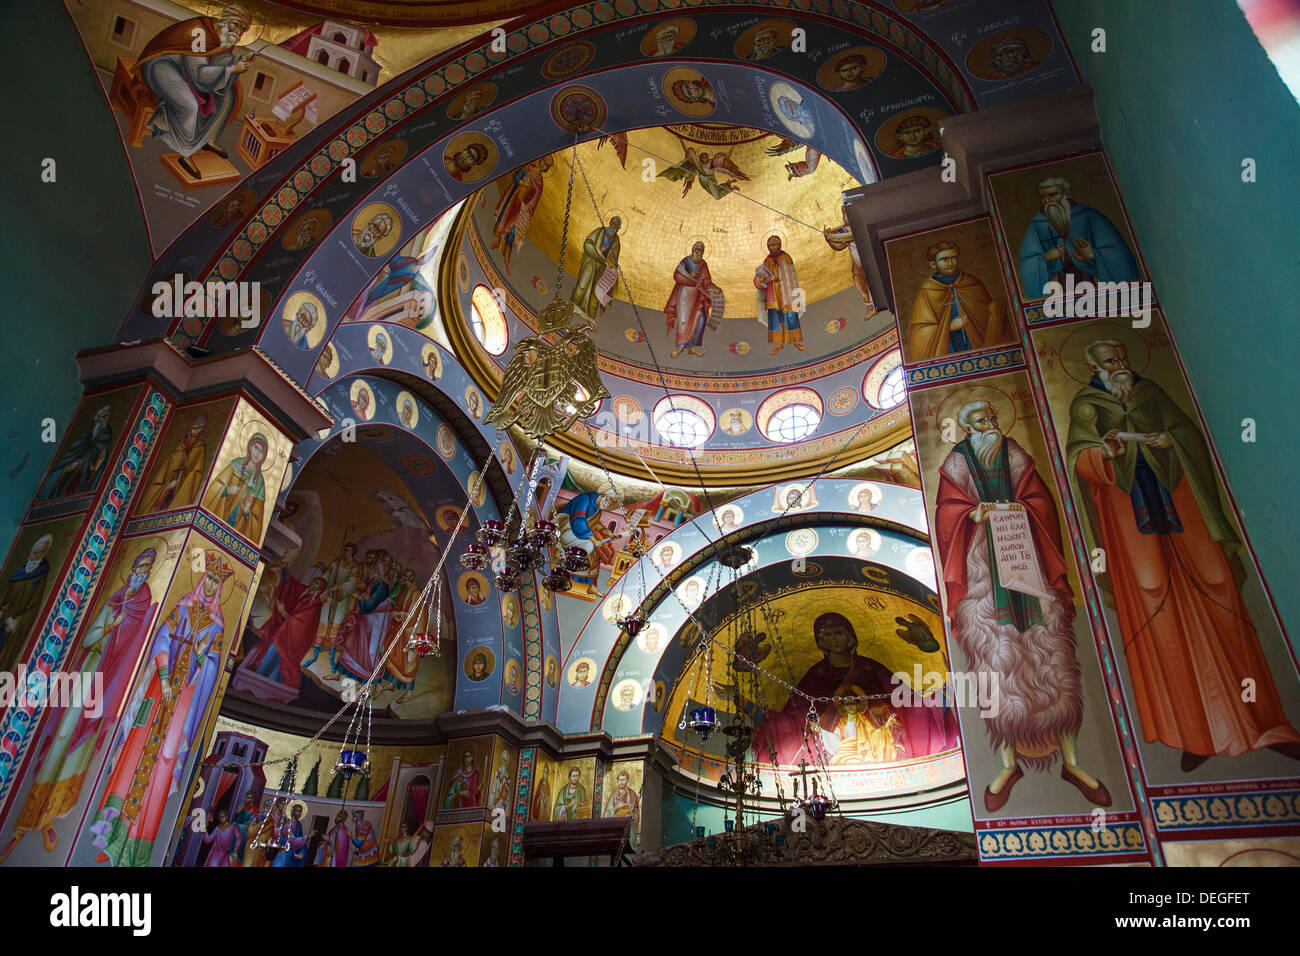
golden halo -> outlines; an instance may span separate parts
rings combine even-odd
[[[945,120],[951,117],[950,113],[937,107],[917,106],[902,109],[892,114],[878,127],[874,137],[876,145],[882,153],[893,158],[916,159],[929,155],[942,147],[940,130]],[[903,120],[919,115],[929,121],[934,136],[940,143],[915,157],[892,157],[892,152],[898,149],[897,131]]]
[[[151,546],[155,551],[154,563],[147,578],[146,583],[165,565],[170,545],[165,537],[158,535],[151,535],[128,539],[123,542],[121,555],[130,557],[128,562],[119,561],[119,565],[115,570],[110,586],[112,590],[110,594],[127,583],[131,567],[145,549]]]
[[[630,231],[631,223],[628,214],[623,211],[621,207],[615,207],[605,210],[605,216],[603,226],[607,227],[610,221],[617,216],[620,220],[620,227],[617,234],[620,243],[626,239]]]
[[[364,380],[358,379],[353,382],[349,394],[350,405],[355,405],[357,399],[360,394],[364,392],[368,397],[369,401],[364,416],[364,420],[368,421],[372,419],[375,413],[376,407],[376,401],[373,391]]]
[[[389,364],[393,356],[393,345],[391,333],[383,326],[375,323],[368,328],[366,337],[368,348],[372,350],[376,347],[376,342],[382,333],[386,345],[381,351],[380,362],[385,365]]]
[[[364,232],[368,224],[379,215],[384,214],[389,218],[391,225],[389,232],[372,244],[373,258],[382,259],[386,258],[388,253],[399,245],[403,226],[402,218],[394,206],[381,202],[372,202],[362,207],[352,219],[350,227],[354,247],[360,253],[360,247],[356,245],[356,238]]]
[[[1003,30],[988,36],[973,46],[965,60],[967,70],[974,76],[987,81],[1006,82],[1025,76],[1041,67],[1050,55],[1053,48],[1053,42],[1050,36],[1042,30],[1031,27],[1022,27]],[[993,67],[991,57],[993,49],[1003,41],[1012,38],[1020,40],[1028,47],[1030,57],[1036,62],[1029,69],[1010,77],[1004,76]]]
[[[841,50],[828,57],[819,67],[816,77],[817,82],[825,91],[837,93],[858,90],[866,86],[883,72],[887,63],[886,54],[877,47],[865,45]],[[865,62],[861,81],[847,90],[836,90],[838,79],[835,69],[840,61],[852,55],[860,56]]]
[[[406,390],[402,390],[396,396],[394,402],[395,414],[399,423],[404,427],[412,431],[417,427],[419,420],[419,405],[412,393]],[[404,402],[409,402],[412,408],[412,419],[409,425],[403,422],[401,415],[402,406]]]
[[[367,151],[357,166],[357,171],[366,178],[374,178],[385,173],[376,171],[377,157],[381,152],[396,153],[395,158],[389,161],[389,170],[401,163],[408,153],[409,146],[405,139],[397,138],[392,138],[376,144]]]
[[[694,38],[697,29],[694,21],[687,18],[676,18],[653,23],[642,36],[640,47],[641,52],[646,56],[655,57],[660,55],[670,56],[682,49]],[[658,54],[657,35],[671,25],[675,25],[678,31],[674,50],[669,53]]]
[[[1132,371],[1139,375],[1144,375],[1150,363],[1150,347],[1128,324],[1095,320],[1080,325],[1063,340],[1059,347],[1059,357],[1063,368],[1072,379],[1087,386],[1094,375],[1083,356],[1084,348],[1093,342],[1105,339],[1112,339],[1123,343],[1127,349]]]
[[[952,241],[959,246],[959,260],[963,258],[970,262],[981,239],[980,233],[962,227],[938,229],[925,237],[925,242],[916,241],[908,255],[908,268],[915,275],[927,277],[932,274],[928,262],[924,257],[927,249],[941,241]]]
[[[324,237],[333,221],[333,214],[328,208],[317,208],[300,214],[288,222],[284,228],[284,233],[280,241],[281,247],[288,251],[300,251],[310,247]],[[307,221],[313,221],[317,223],[317,227],[315,237],[301,247],[297,243],[297,231],[300,226]]]
[[[998,412],[1000,429],[1004,436],[1010,434],[1017,420],[1015,403],[1007,393],[997,387],[984,383],[976,382],[949,394],[936,408],[935,422],[942,430],[942,424],[947,416],[957,420],[957,412],[966,405],[981,400],[990,402]],[[958,421],[958,431],[964,438],[964,431]]]
[[[708,78],[698,70],[688,67],[674,67],[665,74],[662,81],[663,94],[674,109],[687,116],[697,119],[709,116],[716,111],[716,92],[714,92],[715,102],[689,102],[680,98],[673,90],[674,85],[682,80],[702,84],[712,91],[712,85]]]
[[[306,350],[314,349],[323,339],[329,323],[329,318],[325,306],[318,296],[308,291],[299,291],[289,296],[286,300],[281,315],[281,326],[288,338],[288,323],[292,322],[300,308],[305,304],[311,304],[316,311],[317,317],[316,323],[306,336],[307,341]],[[298,343],[290,340],[295,347],[303,348]]]
[[[695,234],[685,241],[683,254],[683,258],[690,256],[693,246],[696,242],[704,243],[706,254],[708,249],[708,237],[703,234]]]

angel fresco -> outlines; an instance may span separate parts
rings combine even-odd
[[[736,184],[737,180],[747,181],[751,178],[740,170],[730,159],[730,154],[710,153],[703,151],[698,152],[687,146],[683,160],[658,174],[662,178],[677,182],[684,182],[683,197],[689,192],[697,178],[703,189],[715,199],[720,199],[739,188]],[[726,183],[719,180],[726,179]]]
[[[803,160],[786,162],[787,176],[788,181],[794,178],[810,175],[817,170],[823,153],[809,146],[804,146],[787,137],[782,137],[777,144],[765,148],[765,152],[768,156],[775,157],[784,155],[798,149],[803,146],[805,152]]]
[[[609,135],[603,135],[599,137],[597,144],[598,149],[602,147],[608,142],[611,144],[620,162],[621,167],[625,169],[628,152],[628,139],[626,133],[617,133]]]
[[[509,275],[511,255],[522,246],[543,191],[543,176],[553,165],[553,160],[548,156],[515,170],[508,178],[510,184],[502,186],[501,196],[495,208],[491,248],[501,251],[506,271]]]

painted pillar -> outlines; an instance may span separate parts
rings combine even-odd
[[[31,865],[140,865],[161,863],[236,651],[258,577],[258,555],[286,472],[293,439],[329,420],[261,358],[251,354],[198,367],[162,342],[127,349],[105,349],[78,355],[88,396],[68,430],[15,545],[29,554],[44,533],[54,535],[45,557],[52,585],[37,618],[24,620],[26,641],[5,646],[16,668],[61,675],[60,685],[87,688],[81,695],[17,699],[3,714],[0,735],[8,744],[0,761],[0,851],[9,862]],[[61,531],[63,555],[53,554]]]
[[[1166,317],[1103,151],[1091,149],[987,175],[987,191],[1014,297],[1031,380],[1063,473],[1060,486],[1070,497],[1084,562],[1136,745],[1132,757],[1151,805],[1157,839],[1170,863],[1220,840],[1247,840],[1259,845],[1300,835],[1300,686],[1295,655],[1258,564],[1174,343],[1171,325],[1203,316]],[[1045,257],[1061,245],[1054,219],[1067,205],[1070,212],[1065,254],[1050,262]],[[1254,441],[1253,426],[1243,421],[1242,441]]]
[[[990,218],[979,191],[966,188],[978,157],[975,148],[957,158],[955,182],[943,180],[943,167],[867,188],[849,216],[861,245],[868,246],[883,297],[895,314],[954,680],[977,845],[982,863],[1086,864],[1153,861],[1150,809],[1134,773],[1132,749],[1104,627],[1091,594],[1061,480],[1059,457],[1026,359],[1021,327]],[[952,155],[961,136],[983,148],[1014,146],[1018,128],[1006,108],[964,118],[966,129],[945,128],[945,146]],[[885,197],[872,208],[873,191]]]
[[[1085,848],[1119,826],[1136,859],[1192,859],[1212,841],[1294,838],[1300,818],[1300,689],[1295,662],[1204,427],[1096,133],[1096,120],[1087,91],[1075,91],[953,119],[944,130],[956,181],[933,183],[933,172],[882,185],[885,202],[868,211],[865,199],[852,209],[856,235],[894,305],[956,671],[980,663],[980,619],[992,609],[1025,635],[1025,595],[1034,596],[1042,618],[1053,579],[1069,584],[1083,707],[1077,750],[1080,765],[1107,784],[1112,799],[1101,828],[1079,829],[1087,817],[1070,822],[1073,794],[1017,784],[1005,804],[979,796],[999,769],[977,718],[963,709],[962,728],[981,860],[1096,860]],[[974,519],[958,491],[964,485],[1005,506],[992,512],[1003,547],[966,548]],[[1030,458],[1037,476],[1037,506],[1022,487]],[[1038,517],[1026,527],[1004,504],[1013,500]],[[1005,453],[1015,490],[996,486]],[[1055,537],[1048,514],[1059,526],[1060,555],[1043,541]],[[1012,588],[988,589],[989,567]],[[990,592],[984,608],[969,583],[974,579]],[[1003,690],[1016,688],[1014,669],[1002,673]],[[992,410],[1004,448],[991,439]],[[1119,747],[1123,776],[1112,773]]]

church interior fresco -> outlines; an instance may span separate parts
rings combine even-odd
[[[0,727],[0,864],[453,867],[526,865],[529,826],[631,817],[628,851],[654,851],[683,793],[725,810],[737,765],[726,735],[689,728],[702,709],[753,734],[746,761],[762,788],[743,824],[779,820],[796,768],[814,766],[845,816],[873,819],[957,805],[981,864],[1264,864],[1300,820],[1298,666],[1172,342],[1180,317],[1061,319],[1036,291],[1056,275],[1139,283],[1150,277],[1104,152],[1095,145],[961,170],[968,204],[862,230],[855,218],[893,183],[940,175],[946,124],[1077,87],[1079,75],[1047,2],[851,2],[725,6],[598,2],[538,13],[521,1],[447,5],[90,0],[66,5],[121,134],[156,260],[115,337],[122,348],[162,343],[167,359],[89,382],[5,562],[0,672],[28,664],[106,674],[110,711],[102,719],[10,706]],[[593,364],[605,393],[591,415],[542,440],[495,420],[524,341],[547,342],[543,310],[562,295],[592,317]],[[584,558],[568,589],[550,590],[542,569],[503,589],[504,549],[476,568],[458,560],[495,525],[554,521],[554,567],[566,547]],[[177,278],[249,288],[260,319],[156,311],[155,291]],[[953,694],[956,674],[993,675],[1014,712],[1004,724]],[[984,634],[1036,641],[1051,665],[994,658]],[[1027,542],[1028,569],[1012,588],[994,526]],[[937,672],[950,686],[916,707],[895,699]],[[366,774],[333,773],[340,749],[365,750]],[[1257,685],[1259,706],[1233,705],[1243,675]],[[176,362],[232,375],[181,380]],[[1064,253],[1044,254],[1057,236],[1087,236]],[[176,659],[209,641],[178,681]],[[1035,713],[1034,692],[1058,699],[1053,713]],[[1068,212],[1046,215],[1055,189]],[[437,650],[405,643],[418,630]]]

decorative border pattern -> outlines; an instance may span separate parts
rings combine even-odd
[[[260,550],[253,547],[205,512],[199,511],[193,520],[193,527],[219,544],[249,567],[255,567],[260,557]]]
[[[529,574],[523,579],[519,592],[521,616],[525,640],[526,671],[523,710],[524,720],[541,720],[543,669],[542,632],[536,585],[535,574]]]
[[[166,530],[187,525],[196,519],[197,508],[173,513],[133,519],[125,526],[124,533],[131,534],[152,531]]]
[[[28,660],[28,670],[38,670],[48,677],[62,662],[71,647],[79,621],[102,571],[105,560],[122,529],[127,504],[136,487],[164,419],[172,404],[160,391],[150,389],[130,440],[123,449],[114,476],[102,498],[96,515],[84,534],[77,554],[64,579],[52,614],[45,622],[34,659]],[[0,725],[0,738],[8,740],[15,733],[19,738],[14,749],[0,749],[0,807],[4,802],[17,778],[16,771],[40,721],[45,706],[24,698],[23,703],[9,706]]]
[[[514,802],[514,815],[512,826],[509,865],[513,867],[522,866],[524,861],[523,848],[524,831],[527,821],[537,750],[536,746],[523,749],[520,755]]]
[[[1017,346],[1010,349],[977,357],[907,370],[907,385],[909,389],[931,384],[936,384],[970,375],[1007,370],[1025,365],[1023,350]]]
[[[1168,797],[1153,796],[1152,801],[1157,829],[1163,831],[1300,823],[1300,790],[1283,791],[1260,791],[1223,794]]]
[[[1094,831],[1091,825],[1032,827],[977,831],[977,845],[981,861],[1044,860],[1054,858],[1089,856],[1134,856],[1147,854],[1140,824],[1133,822],[1108,826]]]

